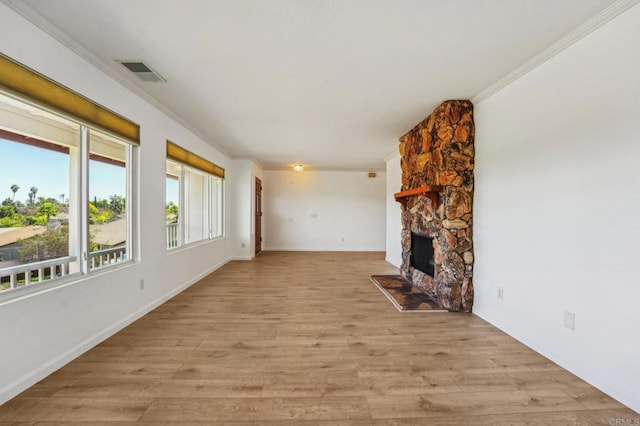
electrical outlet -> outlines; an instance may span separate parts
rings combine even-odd
[[[570,312],[565,310],[564,313],[564,327],[569,329],[571,330],[575,330],[575,313]]]
[[[500,300],[504,300],[504,289],[501,287],[497,287],[497,299]]]
[[[344,242],[345,240],[345,239],[343,236],[341,239],[341,242]]]
[[[245,243],[241,243],[241,248],[245,248]]]
[[[139,288],[140,290],[144,290],[145,282],[144,284],[144,279],[140,279],[139,282]]]

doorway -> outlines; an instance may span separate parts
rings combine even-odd
[[[261,230],[262,206],[261,200],[262,194],[262,184],[260,179],[256,177],[255,182],[255,255],[259,254],[261,251],[262,234]]]

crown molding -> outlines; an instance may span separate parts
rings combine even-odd
[[[264,167],[261,162],[254,158],[251,159],[251,160],[255,166],[261,169],[262,170],[264,170]]]
[[[347,167],[336,167],[316,166],[312,166],[306,163],[302,163],[304,166],[304,172],[332,171],[333,172],[386,172],[386,167],[379,166],[371,167],[355,167],[351,168]],[[242,160],[249,161],[264,171],[292,171],[293,162],[287,165],[267,163],[267,166],[258,160],[251,156],[234,156],[231,160]]]
[[[177,114],[154,97],[146,92],[138,86],[115,71],[103,60],[72,38],[66,33],[27,4],[19,0],[0,0],[2,2],[25,19],[50,36],[103,73],[166,115],[216,149],[231,159],[232,155],[227,150],[217,143],[213,141],[181,116]]]
[[[316,167],[305,165],[302,173],[313,172],[362,172],[366,173],[371,172],[383,173],[386,172],[386,168],[377,167],[367,168],[342,168],[320,167]],[[270,166],[262,168],[265,171],[289,171],[294,172],[290,166]]]
[[[262,163],[253,157],[251,156],[244,155],[240,155],[238,156],[232,156],[231,159],[234,160],[244,160],[249,161],[254,165],[259,168],[263,170],[265,170],[265,169]]]
[[[640,2],[640,0],[617,0],[617,1],[557,41],[491,85],[474,96],[471,100],[474,105],[488,98],[512,83],[569,47],[616,17]]]
[[[385,163],[396,158],[396,157],[400,157],[400,154],[398,150],[396,149],[386,157],[384,159]]]

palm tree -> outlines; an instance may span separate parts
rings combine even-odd
[[[38,188],[34,186],[30,188],[29,199],[31,205],[33,205],[35,204],[36,196],[38,189]]]
[[[15,201],[15,196],[16,192],[21,188],[16,184],[12,184],[10,188],[13,193],[13,201]]]

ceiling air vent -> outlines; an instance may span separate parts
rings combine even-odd
[[[166,80],[142,61],[136,60],[119,60],[115,62],[119,62],[121,64],[143,81],[148,82],[166,82]]]

